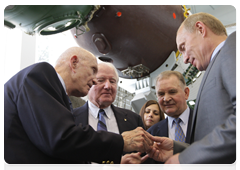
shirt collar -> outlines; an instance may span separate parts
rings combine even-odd
[[[189,112],[190,111],[188,106],[187,105],[187,109],[178,117],[181,118],[183,124],[186,124],[188,122]],[[173,120],[176,118],[168,116],[168,120],[169,126],[170,127],[172,128],[173,126]]]
[[[210,62],[211,60],[212,62],[212,60],[220,49],[221,49],[225,42],[226,41],[224,41],[220,43],[215,49],[212,54]]]
[[[88,99],[88,106],[91,111],[90,113],[91,113],[94,118],[98,118],[98,113],[100,109],[94,104],[90,101]],[[103,109],[104,110],[106,115],[109,120],[113,114],[113,112],[111,108],[111,105],[109,106],[108,107]]]
[[[67,95],[66,88],[64,81],[60,75],[61,74],[59,74],[56,72],[61,83]]]

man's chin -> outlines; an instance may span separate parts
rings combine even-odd
[[[112,99],[106,98],[108,99],[105,98],[101,98],[103,99],[100,99],[102,103],[113,103]]]
[[[165,113],[169,116],[173,117],[175,114],[175,110],[173,109],[166,109],[164,113]]]
[[[85,91],[87,92],[83,91],[85,92],[80,92],[73,96],[78,97],[84,97],[88,94],[89,90]]]

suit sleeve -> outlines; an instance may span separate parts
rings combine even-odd
[[[236,40],[230,41],[226,46],[221,52],[222,54],[220,60],[221,64],[218,71],[222,82],[222,89],[218,93],[224,93],[229,97],[215,99],[225,103],[222,106],[220,105],[214,107],[218,107],[218,115],[223,114],[228,114],[228,116],[223,122],[223,123],[217,126],[208,134],[200,140],[196,141],[179,154],[179,159],[180,163],[233,163],[236,159]],[[212,114],[210,113],[196,113],[199,114]],[[216,119],[220,116],[216,115]],[[236,35],[231,35],[236,37]],[[223,110],[226,112],[224,113]]]
[[[33,69],[27,74],[24,82],[19,92],[18,97],[17,104],[19,112],[19,116],[23,126],[28,136],[32,142],[37,147],[43,152],[51,156],[63,159],[92,161],[100,163],[104,160],[109,160],[119,164],[123,148],[123,140],[121,135],[105,132],[96,132],[89,126],[83,127],[75,125],[73,117],[71,113],[67,107],[68,103],[64,99],[66,95],[63,91],[56,74],[53,68],[49,65],[45,64],[44,67],[39,67],[42,65],[39,65]]]

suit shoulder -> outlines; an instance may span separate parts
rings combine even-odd
[[[235,31],[229,35],[228,38],[229,39],[233,39],[231,38],[236,39],[236,31]]]
[[[73,116],[76,117],[82,114],[88,114],[88,103],[87,101],[84,105],[73,109]]]
[[[41,63],[36,63],[27,67],[18,73],[24,73],[26,75],[31,74],[35,74],[35,73],[39,75],[37,76],[41,76],[43,73],[48,74],[55,72],[56,72],[52,65],[48,64],[50,63],[44,62],[39,62]]]
[[[84,109],[86,108],[83,106],[81,106],[73,109],[73,113],[77,115],[77,113],[83,110]]]
[[[224,45],[223,43],[222,49],[227,48],[232,48],[230,47],[235,48],[236,46],[236,32],[234,32],[229,35],[228,36],[225,40]]]
[[[114,106],[112,106],[116,111],[130,115],[137,117],[140,116],[140,115],[128,109],[118,107]]]
[[[46,62],[39,62],[41,63],[36,63],[34,66],[34,68],[39,69],[43,69],[43,71],[46,69],[54,69],[54,67],[50,64]]]
[[[147,131],[152,134],[154,134],[154,132],[163,126],[167,123],[167,119],[163,119],[165,120],[162,120],[159,122],[150,127]]]
[[[83,106],[79,106],[81,107],[77,107],[72,110],[77,111],[83,109]]]

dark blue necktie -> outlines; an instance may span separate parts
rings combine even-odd
[[[97,127],[97,131],[102,130],[103,131],[107,131],[106,123],[104,118],[105,112],[103,109],[100,109],[98,115],[99,119]]]
[[[73,113],[73,109],[71,101],[69,97],[67,96],[69,102],[71,113]]]
[[[185,142],[185,136],[182,129],[180,125],[180,122],[183,121],[179,118],[175,118],[174,121],[176,123],[175,132],[175,139],[176,141]]]

